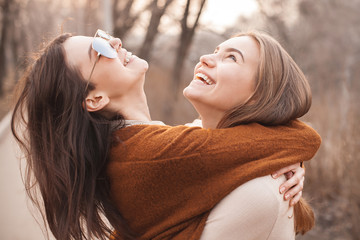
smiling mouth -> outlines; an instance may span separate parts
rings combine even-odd
[[[124,62],[124,66],[126,66],[129,62],[132,56],[132,53],[130,52],[126,52],[126,54]]]
[[[196,79],[200,80],[206,84],[208,85],[212,85],[216,83],[212,81],[209,77],[202,73],[197,73],[195,76]]]

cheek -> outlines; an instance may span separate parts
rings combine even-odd
[[[103,90],[105,90],[110,93],[114,92],[112,91],[117,91],[120,85],[121,85],[121,81],[125,80],[126,78],[127,77],[123,76],[124,72],[120,65],[110,61],[106,63],[108,64],[103,64],[103,66],[101,69],[100,77],[99,77],[97,85]]]
[[[217,101],[222,104],[228,108],[234,107],[244,103],[252,94],[254,90],[254,81],[249,75],[241,73],[233,73],[233,74],[225,76],[224,80],[219,88],[219,94],[216,100]]]

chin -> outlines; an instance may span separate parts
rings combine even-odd
[[[186,99],[190,101],[189,96],[189,86],[185,87],[183,91],[183,95]]]
[[[149,65],[147,61],[143,59],[140,59],[143,69],[144,74],[146,71],[147,73],[147,71],[149,67]]]
[[[194,90],[190,85],[183,90],[183,95],[196,109],[196,105],[200,102],[202,102],[202,99],[200,95],[195,91]]]
[[[144,68],[145,72],[148,70],[149,66],[148,62],[144,60]]]
[[[134,58],[129,62],[130,63],[126,66],[130,69],[143,73],[147,72],[149,66],[147,61],[136,56],[134,56]]]
[[[202,93],[200,90],[190,84],[185,88],[184,87],[183,93],[184,97],[190,101],[197,101],[201,99]]]

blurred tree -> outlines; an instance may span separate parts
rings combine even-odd
[[[84,34],[88,36],[92,36],[95,32],[97,27],[94,26],[98,25],[98,21],[97,15],[99,7],[99,0],[86,0],[85,2],[85,6],[83,7],[84,11],[84,17],[83,22],[85,23],[84,28]],[[76,11],[77,9],[75,8],[74,10]],[[74,19],[76,20],[74,21],[80,21],[78,20]]]
[[[114,24],[113,35],[120,38],[124,38],[125,35],[130,31],[137,21],[141,14],[139,13],[144,12],[144,10],[148,8],[148,4],[147,6],[146,4],[144,9],[141,9],[134,13],[134,3],[136,3],[136,0],[113,0],[113,22]]]
[[[293,15],[296,10],[296,6],[294,6],[294,1],[276,0],[257,0],[258,5],[258,9],[260,13],[266,20],[266,28],[272,32],[272,35],[276,35],[276,38],[280,39],[281,43],[287,45],[289,42],[289,33],[290,35],[289,28],[289,18]]]
[[[21,16],[24,12],[21,5],[21,2],[17,2],[19,3],[15,4],[12,10],[13,12],[12,26],[11,35],[9,36],[11,40],[10,46],[12,55],[12,61],[15,67],[15,71],[14,78],[16,80],[18,79],[20,70],[24,67],[21,60],[23,56],[23,55],[27,50],[27,46],[26,44],[22,44],[22,40],[25,39],[25,29],[23,26],[23,20]]]
[[[155,38],[158,33],[158,29],[160,22],[161,18],[164,14],[167,8],[173,1],[174,0],[167,0],[161,4],[164,4],[161,6],[159,0],[153,0],[150,6],[151,16],[146,35],[141,48],[139,54],[140,57],[146,60],[149,60],[151,51]]]
[[[9,30],[9,27],[11,20],[10,5],[12,4],[12,0],[3,0],[1,3],[1,13],[2,17],[1,26],[0,50],[0,97],[3,93],[3,89],[4,81],[6,77],[7,73],[6,56],[6,50],[7,38]]]
[[[23,37],[23,28],[20,27],[21,23],[19,22],[20,16],[20,3],[15,0],[2,0],[1,3],[1,15],[2,17],[1,24],[0,51],[0,97],[4,92],[4,84],[5,80],[8,76],[9,72],[8,71],[9,67],[13,67],[16,66],[22,47],[20,41],[21,37]]]
[[[181,26],[181,32],[179,37],[177,51],[176,49],[175,61],[173,69],[173,87],[175,92],[177,93],[180,85],[181,77],[184,64],[186,58],[194,36],[196,28],[198,27],[200,17],[204,7],[206,0],[186,0],[186,4],[181,21],[180,20]],[[195,15],[195,20],[191,26],[189,22],[191,18],[194,18],[190,13],[190,5],[195,2],[199,4],[198,10]],[[174,94],[175,97],[177,94]]]
[[[318,211],[316,231],[321,232],[325,239],[357,239],[360,234],[359,216],[360,210],[360,183],[359,170],[360,129],[358,125],[360,110],[358,104],[360,100],[360,72],[358,66],[360,62],[360,31],[359,27],[360,21],[359,13],[360,1],[356,0],[343,1],[339,0],[297,0],[298,19],[291,25],[288,20],[281,22],[288,13],[284,8],[276,14],[276,18],[270,8],[264,7],[269,23],[273,23],[272,28],[286,44],[293,57],[306,74],[312,87],[313,97],[312,107],[307,117],[319,132],[323,139],[322,147],[316,157],[318,161],[313,161],[307,170],[308,188],[313,191],[314,205]],[[279,2],[279,0],[272,0],[267,2]]]

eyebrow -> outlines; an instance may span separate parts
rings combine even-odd
[[[91,52],[92,48],[92,44],[91,43],[88,50],[88,54],[91,61],[92,58],[92,56]]]
[[[242,58],[243,62],[245,62],[243,53],[239,50],[235,48],[228,48],[224,50],[227,52],[237,52]]]
[[[223,51],[228,52],[237,52],[241,57],[243,61],[244,63],[245,61],[243,53],[239,50],[235,48],[227,48]],[[217,50],[221,49],[220,48],[219,45],[216,49]]]

